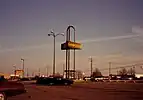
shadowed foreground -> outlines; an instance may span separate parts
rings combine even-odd
[[[71,86],[37,86],[34,84],[32,84],[26,83],[25,86],[29,92],[24,94],[9,98],[8,100],[143,100],[143,84],[133,83],[78,83]]]

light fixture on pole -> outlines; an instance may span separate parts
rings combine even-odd
[[[92,56],[88,59],[90,59],[90,63],[91,75],[92,77],[93,71],[93,60]]]
[[[24,73],[25,73],[24,68],[25,70],[24,66],[25,68],[24,63],[25,59],[21,58],[22,63],[23,67],[22,69],[23,69],[23,78],[25,74]]]
[[[55,63],[55,61],[56,57],[55,59],[56,54],[55,50],[56,48],[55,47],[56,37],[60,35],[64,36],[64,33],[59,33],[57,34],[52,31],[47,35],[49,36],[53,36],[54,40],[53,42],[54,42],[53,57],[53,75],[55,75],[55,67],[56,69]]]

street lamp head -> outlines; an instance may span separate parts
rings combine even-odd
[[[48,34],[49,37],[51,34]]]
[[[13,65],[14,68],[16,68],[16,65]]]
[[[25,61],[23,60],[25,59],[21,58],[22,61]]]
[[[64,33],[59,33],[54,36],[56,36],[60,35],[64,36]]]
[[[59,33],[64,36],[66,34],[63,33]]]
[[[53,34],[54,33],[52,29],[51,31],[49,32]]]

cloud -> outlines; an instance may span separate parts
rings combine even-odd
[[[143,29],[139,26],[133,26],[132,29],[132,33],[143,34]]]
[[[35,45],[22,47],[13,48],[5,49],[0,50],[0,53],[8,52],[15,51],[23,51],[33,49],[37,49],[47,47],[49,47],[47,46],[51,44],[42,44],[40,45]]]
[[[110,37],[98,38],[92,39],[82,40],[79,42],[84,43],[97,42],[109,41],[112,40],[125,39],[133,38],[138,37],[142,35],[143,35],[143,34],[139,34],[135,35],[130,35],[120,36]]]
[[[83,40],[79,40],[79,42],[84,43],[100,42],[115,40],[124,39],[136,38],[135,37],[143,36],[143,34],[137,34],[135,35],[127,35],[121,36],[109,37],[99,38],[95,38]],[[1,48],[0,53],[8,52],[17,51],[23,51],[33,49],[39,49],[44,48],[49,46],[47,45],[53,45],[51,44],[43,44],[39,45],[34,45],[22,47],[12,48],[6,49],[2,49]],[[60,42],[56,43],[59,45],[59,43],[62,43]]]

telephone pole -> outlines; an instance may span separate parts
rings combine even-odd
[[[109,77],[111,74],[111,62],[109,62]]]
[[[91,56],[90,58],[90,63],[91,71],[91,75],[92,77],[93,69],[93,60]]]
[[[63,66],[63,76],[64,78],[65,67],[64,63]]]
[[[40,72],[40,67],[39,69],[39,72],[38,73],[40,78],[41,73]]]
[[[13,65],[14,69],[14,75],[16,78],[16,65]]]
[[[133,71],[134,73],[132,74],[136,75],[135,66],[133,66]]]
[[[27,67],[27,78],[29,76],[28,69]]]
[[[34,77],[34,72],[32,72],[32,77]]]
[[[48,67],[46,67],[46,74],[48,78]]]

